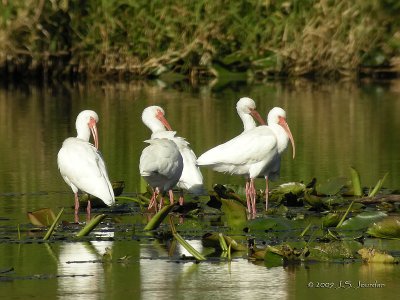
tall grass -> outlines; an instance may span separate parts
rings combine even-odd
[[[278,0],[217,1],[203,0],[192,1],[188,0],[90,0],[84,1],[56,0],[2,0],[0,7],[0,67],[8,73],[18,72],[39,71],[49,75],[66,74],[155,76],[171,71],[194,77],[205,75],[221,75],[223,70],[239,72],[249,72],[256,75],[281,74],[295,75],[334,74],[355,75],[361,66],[386,66],[397,67],[400,55],[400,35],[399,22],[400,4],[394,0],[294,0],[290,1]]]

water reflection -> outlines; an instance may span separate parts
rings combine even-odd
[[[102,256],[106,251],[106,247],[112,249],[113,242],[109,241],[92,241],[90,242],[85,242],[65,243],[61,245],[59,250],[58,275],[58,291],[59,299],[71,299],[72,296],[75,299],[102,299],[106,288],[106,281],[105,268],[108,266],[101,262]]]
[[[289,296],[287,291],[288,273],[282,268],[267,269],[262,265],[256,265],[245,260],[241,259],[234,259],[231,263],[225,262],[207,263],[179,262],[171,261],[168,257],[168,250],[160,244],[158,247],[153,244],[141,246],[140,274],[141,280],[141,292],[143,299],[285,299]],[[204,249],[200,241],[191,240],[190,244],[197,250],[203,253]],[[184,248],[179,245],[174,253],[175,257],[183,255],[189,255]],[[148,259],[157,257],[159,259]]]
[[[372,185],[387,172],[391,172],[385,183],[391,187],[400,187],[400,137],[397,133],[400,129],[400,119],[396,117],[400,112],[399,89],[396,81],[386,85],[365,84],[360,86],[351,83],[331,84],[318,84],[299,82],[289,84],[269,83],[226,89],[216,92],[210,87],[177,90],[150,82],[146,83],[90,85],[59,86],[39,88],[31,86],[24,88],[0,89],[0,139],[6,142],[0,144],[1,167],[0,172],[0,192],[67,191],[57,170],[56,156],[64,138],[75,135],[74,123],[77,114],[84,108],[96,109],[100,117],[99,127],[100,145],[112,180],[126,180],[126,191],[137,191],[144,188],[138,170],[139,155],[146,144],[142,142],[150,136],[150,132],[141,122],[141,113],[147,105],[159,104],[165,109],[167,118],[179,135],[188,138],[195,153],[199,155],[208,149],[229,139],[242,131],[242,125],[236,113],[235,104],[240,97],[246,95],[255,99],[259,111],[265,116],[271,107],[280,106],[285,108],[298,151],[296,159],[292,160],[289,152],[284,154],[281,169],[282,182],[290,180],[309,180],[313,177],[323,180],[333,176],[348,175],[348,167],[352,165],[359,169],[364,185]],[[202,169],[208,189],[216,182],[244,183],[241,178],[217,173],[207,169]]]

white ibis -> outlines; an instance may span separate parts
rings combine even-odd
[[[103,201],[106,205],[110,206],[115,203],[114,193],[110,182],[108,176],[105,164],[100,152],[98,150],[98,136],[96,124],[99,119],[97,113],[91,110],[84,110],[77,116],[76,123],[77,137],[71,137],[66,139],[63,143],[62,147],[58,153],[58,167],[62,176],[65,181],[71,188],[74,194],[75,200],[75,222],[78,222],[78,211],[79,207],[78,190],[80,190],[97,197]],[[88,218],[90,219],[90,215],[91,207],[90,200],[88,200],[87,209]],[[94,147],[89,141],[91,132],[93,136],[95,145]]]
[[[170,125],[166,119],[164,110],[158,106],[150,106],[145,108],[142,114],[142,121],[152,132],[151,139],[161,138],[165,138],[174,142],[178,148],[183,160],[183,170],[181,175],[177,184],[176,184],[178,188],[186,190],[194,194],[200,194],[203,190],[203,177],[197,164],[197,157],[190,147],[188,142],[184,138],[176,136],[176,132],[172,130]],[[183,200],[183,196],[181,194],[180,203],[182,204]]]
[[[154,190],[148,209],[150,209],[154,206],[157,212],[157,204],[156,199],[159,194],[164,195],[166,191],[169,191],[170,203],[174,202],[172,189],[178,182],[183,170],[183,159],[176,144],[171,140],[163,138],[159,139],[158,138],[145,141],[145,142],[151,144],[144,149],[143,150],[140,159],[139,169],[141,175],[149,184]],[[163,199],[161,199],[160,208],[162,205]]]
[[[268,178],[279,175],[280,161],[280,155],[287,147],[290,138],[293,148],[293,158],[295,154],[295,147],[293,138],[289,128],[286,122],[286,114],[283,109],[276,107],[268,113],[268,126],[262,125],[246,131],[225,143],[215,147],[202,154],[198,159],[198,165],[210,166],[215,171],[239,175],[244,175],[250,178],[250,183],[246,184],[246,199],[249,212],[255,214],[256,212],[255,204],[256,200],[256,192],[254,184],[254,179],[260,176],[265,176],[266,180],[266,202],[268,198]]]
[[[252,129],[256,127],[256,122],[254,121],[254,117],[260,124],[265,125],[265,122],[260,115],[256,110],[256,105],[253,99],[246,97],[244,97],[239,99],[236,106],[237,112],[243,123],[244,128],[244,132],[245,131]]]

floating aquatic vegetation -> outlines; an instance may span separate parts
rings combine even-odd
[[[328,213],[327,215],[322,218],[322,226],[325,228],[331,227],[335,227],[339,224],[340,220],[341,219],[339,214],[335,213]]]
[[[348,179],[344,177],[333,177],[335,178],[330,178],[328,179],[324,182],[317,184],[315,190],[316,188],[317,195],[321,195],[332,196],[338,194],[348,183]]]
[[[362,196],[362,191],[360,179],[360,176],[358,172],[355,168],[352,167],[350,168],[351,176],[353,191],[353,195],[356,196]]]
[[[199,261],[206,260],[206,258],[189,244],[187,241],[182,238],[176,230],[171,218],[170,219],[170,223],[171,231],[175,239],[176,240],[191,254]]]
[[[285,183],[280,185],[276,188],[271,191],[270,200],[277,202],[277,204],[283,203],[289,206],[303,206],[302,198],[306,190],[306,185],[302,183],[298,182],[291,182],[289,183]]]
[[[177,204],[170,204],[172,205],[167,205],[165,206],[154,215],[145,227],[144,230],[147,231],[153,230],[157,228],[171,211],[175,206]]]
[[[377,193],[381,190],[383,183],[388,175],[388,173],[386,173],[382,179],[379,179],[373,190],[368,194],[368,197],[372,197],[376,196]]]
[[[350,218],[343,222],[341,226],[340,226],[342,230],[364,230],[368,228],[369,226],[375,222],[382,220],[383,218],[387,216],[387,214],[379,211],[368,211],[357,214],[356,216]]]
[[[221,233],[211,232],[213,233],[207,233],[203,235],[202,240],[204,245],[212,247],[217,248],[222,245],[220,241],[221,237],[225,240],[225,245],[230,245],[233,251],[245,251],[247,250],[247,246],[243,244],[239,243],[234,239],[232,237],[225,235]]]
[[[358,249],[358,254],[360,254],[364,262],[371,263],[389,263],[387,264],[399,263],[399,259],[395,258],[391,255],[382,251],[378,251],[378,250],[372,248],[370,249],[363,248],[359,250]]]
[[[221,199],[228,199],[235,200],[244,205],[246,205],[246,201],[239,196],[231,187],[225,185],[219,184],[215,184],[213,187],[213,189],[220,200]]]
[[[62,214],[64,210],[64,208],[62,208],[57,216],[53,222],[53,223],[49,229],[48,230],[46,234],[43,239],[46,240],[48,240],[52,234]]]
[[[38,210],[30,212],[27,213],[28,218],[33,225],[38,226],[49,226],[55,221],[56,217],[53,211],[49,208],[43,208]]]
[[[379,222],[375,223],[371,226],[368,228],[367,233],[372,236],[379,238],[394,239],[400,239],[400,218],[398,217],[387,217]]]
[[[138,197],[117,196],[114,198],[117,200],[124,200],[137,203],[138,204],[142,207],[148,205],[150,201],[150,199],[140,194],[136,196]]]
[[[96,228],[96,226],[107,216],[104,214],[100,214],[91,219],[89,223],[87,223],[85,227],[80,230],[76,235],[77,239],[78,238],[88,235],[92,230]]]

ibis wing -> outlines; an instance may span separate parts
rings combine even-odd
[[[114,201],[114,196],[111,184],[109,180],[105,164],[103,159],[99,151],[94,146],[89,143],[76,139],[68,141],[68,138],[64,143],[58,154],[58,166],[63,177],[66,178],[79,189],[102,199],[106,204],[111,205]]]
[[[259,126],[236,137],[223,144],[215,147],[209,150],[200,156],[197,161],[198,165],[232,164],[237,165],[246,165],[258,163],[266,159],[274,150],[277,146],[277,141],[274,134],[264,126]]]

